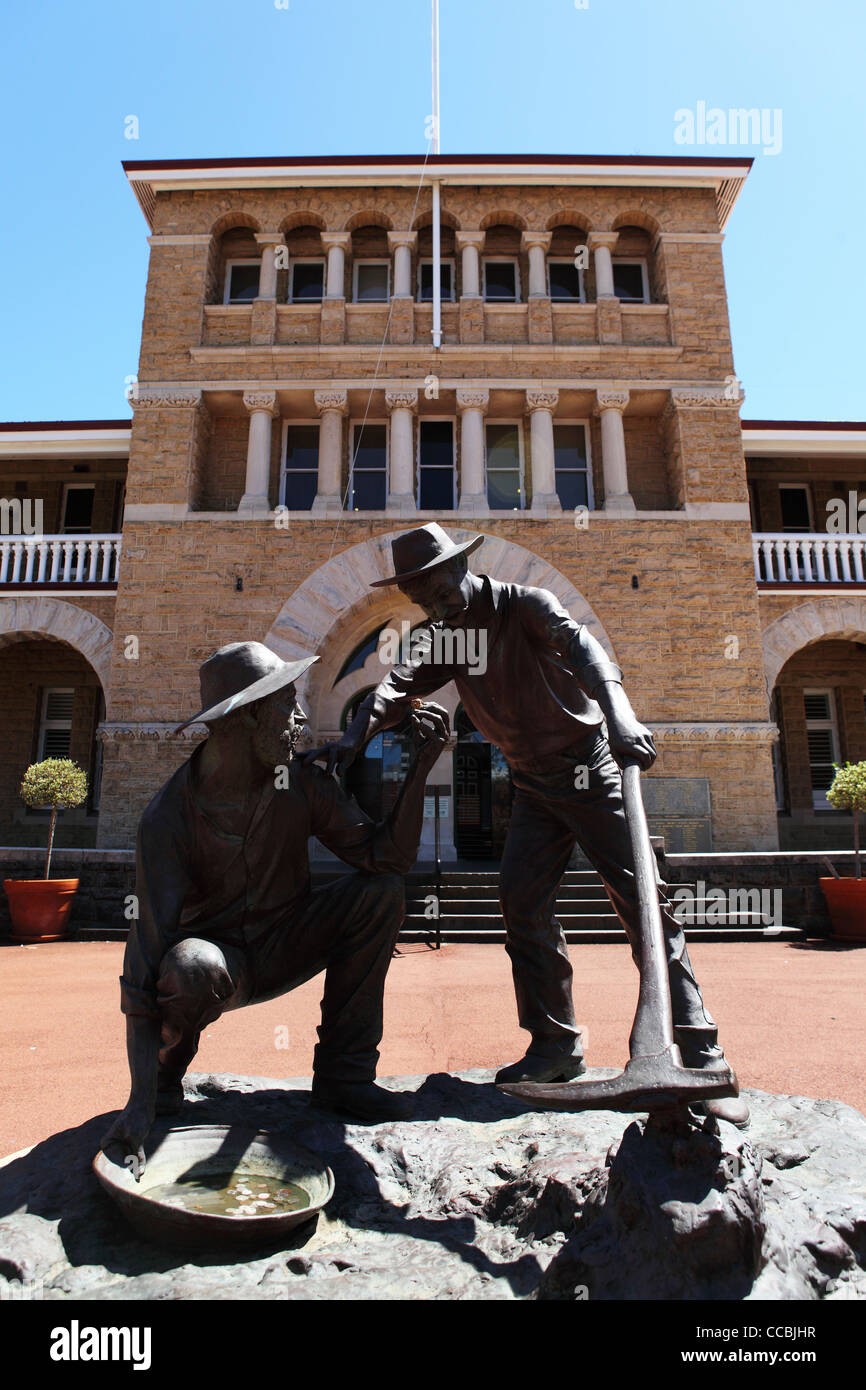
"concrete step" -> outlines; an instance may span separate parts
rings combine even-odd
[[[724,927],[697,927],[686,930],[687,942],[754,941],[805,941],[808,934],[801,929],[792,927],[765,928],[742,926]],[[439,935],[442,944],[503,944],[506,938],[504,930],[452,929],[443,928]],[[599,929],[588,927],[577,930],[565,930],[565,939],[568,944],[590,943],[601,944],[610,943],[626,945],[625,933],[620,929]],[[430,942],[435,938],[435,931],[414,929],[407,926],[400,934],[397,943]]]

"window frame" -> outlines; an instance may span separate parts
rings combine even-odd
[[[257,266],[259,270],[259,283],[258,290],[261,290],[261,258],[238,258],[226,261],[225,268],[223,304],[226,307],[248,307],[260,296],[258,292],[251,300],[234,300],[230,299],[231,281],[231,273],[234,267],[247,266]]]
[[[426,300],[421,297],[422,285],[422,267],[429,265],[432,269],[434,263],[432,257],[425,257],[418,260],[416,275],[416,303],[423,305],[432,305],[433,299]],[[441,257],[441,266],[449,266],[451,271],[451,293],[449,297],[442,297],[441,303],[456,303],[456,258],[450,257]]]
[[[415,493],[416,509],[421,510],[420,498],[421,484],[421,462],[420,458],[422,426],[427,423],[436,423],[449,422],[452,427],[452,506],[443,510],[457,511],[457,415],[440,414],[434,415],[425,415],[418,417],[415,445]]]
[[[781,482],[777,484],[780,495],[780,531],[787,535],[802,535],[815,534],[814,507],[812,489],[810,482]],[[782,519],[781,496],[782,491],[803,491],[806,495],[809,526],[807,532],[790,528],[786,528]]]
[[[392,297],[392,262],[390,258],[384,257],[368,257],[354,260],[352,268],[352,303],[367,307],[380,304],[388,304]],[[384,298],[375,300],[358,300],[358,273],[361,266],[384,265],[386,269],[386,294]]]
[[[369,509],[357,509],[353,508],[354,493],[355,429],[373,426],[385,426],[385,507],[388,499],[390,474],[390,419],[386,417],[367,418],[361,417],[350,417],[348,435],[348,490],[346,511],[351,512]],[[376,510],[375,515],[383,514]]]
[[[290,428],[297,427],[317,427],[319,434],[319,441],[317,455],[317,462],[321,448],[321,418],[297,417],[290,416],[283,419],[283,423],[280,458],[280,472],[278,494],[278,506],[286,507],[286,485],[287,469],[286,465],[288,433]],[[290,509],[290,514],[299,518],[313,516],[312,508],[300,510]],[[292,470],[299,472],[311,472],[314,470]]]
[[[582,267],[574,265],[574,258],[556,255],[548,257],[546,263],[548,297],[552,304],[586,304],[585,273]],[[567,299],[559,297],[555,298],[551,294],[550,267],[555,264],[567,264],[577,270],[580,293],[578,298]]]
[[[66,536],[82,536],[95,534],[93,528],[92,522],[96,499],[96,482],[70,482],[64,481],[61,498],[58,534]],[[73,491],[84,491],[89,490],[92,495],[93,501],[91,509],[91,525],[85,530],[79,528],[68,530],[65,522],[69,493]]]
[[[526,511],[526,455],[525,451],[524,422],[521,417],[505,417],[496,416],[484,418],[484,494],[489,506],[488,485],[488,456],[487,433],[488,426],[517,426],[518,439],[519,493],[521,500],[521,507],[506,509],[491,507],[491,514],[501,512],[506,516]],[[493,471],[510,471],[493,469]]]
[[[325,298],[327,286],[327,259],[323,257],[289,257],[288,278],[288,295],[286,303],[290,304],[311,305],[321,304]],[[316,265],[321,267],[322,273],[322,292],[320,298],[310,298],[296,299],[294,293],[294,277],[295,267],[300,266]]]
[[[518,255],[482,255],[482,303],[498,306],[523,303],[520,269],[520,259]],[[487,295],[487,264],[513,264],[515,276],[515,297],[511,299],[489,299]]]
[[[638,265],[641,269],[643,293],[643,299],[623,299],[618,296],[622,304],[647,304],[651,303],[650,294],[648,264],[646,257],[637,257],[619,256],[615,255],[611,257],[613,270],[618,265]]]
[[[555,415],[553,419],[554,445],[555,449],[555,433],[558,426],[579,426],[583,428],[586,454],[587,501],[587,508],[590,512],[595,510],[593,479],[592,436],[591,423],[589,417],[562,417]],[[554,487],[556,484],[556,467],[554,458]],[[564,470],[565,471],[580,472],[585,471],[580,469]]]
[[[50,696],[60,694],[72,696],[73,707],[76,691],[76,687],[43,687],[37,736],[36,762],[41,762],[48,756],[57,756],[56,754],[46,755],[44,746],[46,733],[52,730],[69,731],[69,748],[63,756],[67,758],[71,757],[72,736],[74,713],[63,719],[49,719],[47,713],[48,701]]]
[[[831,763],[841,763],[841,750],[838,715],[836,703],[835,689],[831,687],[804,687],[802,693],[804,700],[804,716],[807,735],[807,758],[808,756],[808,734],[810,730],[818,731],[829,730],[831,734],[832,751],[834,756],[830,758]],[[810,719],[805,716],[805,698],[810,695],[828,696],[829,719]],[[811,788],[813,811],[830,811],[835,810],[827,800],[826,793]],[[813,764],[810,757],[808,763],[811,784],[811,771]]]

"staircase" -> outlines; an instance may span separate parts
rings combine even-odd
[[[400,941],[433,941],[438,924],[441,942],[456,943],[505,942],[505,931],[498,898],[499,876],[495,867],[476,870],[443,870],[440,879],[439,918],[429,915],[435,910],[435,872],[430,868],[410,874],[407,879],[407,914],[400,936]],[[557,896],[556,914],[568,942],[625,941],[625,933],[611,905],[598,873],[591,869],[567,870]],[[805,934],[800,928],[767,924],[758,912],[724,913],[725,920],[707,922],[701,911],[709,906],[712,919],[722,915],[717,900],[691,898],[683,922],[688,941],[805,940]],[[671,895],[679,887],[690,887],[694,895],[695,884],[669,886]],[[697,919],[693,926],[688,920],[692,912]]]

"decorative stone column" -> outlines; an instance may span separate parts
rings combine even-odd
[[[562,513],[562,506],[556,491],[553,423],[553,414],[559,399],[559,390],[539,389],[530,389],[526,391],[526,410],[530,413],[530,433],[532,496],[531,513],[543,516]]]
[[[390,474],[386,513],[409,514],[417,511],[415,495],[414,423],[413,418],[418,402],[418,389],[390,390],[385,393],[386,406],[390,414]]]
[[[606,231],[591,231],[587,237],[587,247],[593,253],[596,284],[597,318],[598,339],[600,343],[620,343],[622,339],[621,314],[620,302],[615,294],[611,254],[618,240],[618,232]]]
[[[244,405],[250,413],[245,491],[238,506],[238,512],[253,515],[264,515],[270,510],[269,493],[270,463],[272,420],[278,413],[275,391],[248,391],[243,394]]]
[[[596,411],[600,417],[604,490],[604,509],[609,511],[632,512],[636,510],[634,501],[629,491],[623,417],[629,398],[629,391],[622,389],[599,389],[596,393],[597,400]]]
[[[553,234],[547,232],[523,231],[521,238],[521,249],[529,254],[528,337],[530,343],[551,343],[553,339],[553,320],[547,281],[547,258]]]
[[[319,442],[318,482],[317,493],[310,512],[317,515],[335,515],[342,511],[343,418],[348,412],[348,395],[346,390],[329,389],[314,391],[314,402],[321,419]]]
[[[412,253],[417,245],[417,232],[400,231],[387,233],[388,246],[393,255],[394,262],[393,275],[393,291],[390,314],[389,342],[394,343],[410,343],[414,341],[414,297],[412,291]]]
[[[484,418],[489,402],[489,393],[487,389],[464,388],[456,390],[457,409],[461,416],[460,487],[459,511],[479,515],[486,515],[490,512],[485,487],[485,453]]]
[[[322,306],[321,343],[341,343],[345,341],[345,254],[351,244],[351,234],[347,232],[322,232],[321,240],[327,255],[327,270],[325,296]]]
[[[276,337],[276,300],[277,278],[276,255],[279,246],[285,248],[284,238],[280,232],[256,233],[255,239],[261,250],[261,263],[258,295],[252,306],[251,330],[250,343],[257,345],[272,345]]]
[[[484,338],[483,303],[481,299],[480,253],[485,241],[485,232],[474,231],[456,231],[455,236],[455,245],[462,258],[462,292],[459,304],[460,341],[464,343],[482,343]]]

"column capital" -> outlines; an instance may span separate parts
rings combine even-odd
[[[485,388],[457,388],[456,399],[458,411],[462,412],[466,410],[480,410],[485,413],[489,405],[489,390]]]
[[[314,391],[314,401],[317,411],[321,414],[327,411],[336,411],[344,415],[348,412],[348,390],[334,389],[324,389]]]
[[[387,231],[387,243],[390,251],[394,251],[399,247],[405,246],[413,251],[417,245],[418,235],[417,231]]]
[[[347,231],[339,231],[337,232],[321,232],[320,236],[323,246],[327,249],[333,247],[344,250],[348,250],[351,244],[352,234]]]
[[[552,240],[552,233],[543,231],[523,231],[521,235],[521,250],[527,251],[534,247],[539,247],[546,252],[548,251]]]
[[[552,413],[558,403],[560,394],[558,389],[540,389],[535,388],[526,390],[526,409],[530,414],[539,410],[547,411]]]
[[[389,412],[397,410],[409,410],[413,412],[418,408],[418,389],[410,389],[386,390],[385,395],[386,406]]]
[[[628,390],[603,388],[596,391],[596,413],[606,410],[615,410],[622,413],[628,405],[630,394]]]
[[[615,248],[619,238],[619,232],[615,231],[605,231],[592,229],[587,233],[586,242],[588,249],[592,252],[600,248],[606,248],[611,251]]]
[[[486,232],[479,230],[457,230],[455,233],[455,246],[458,251],[472,247],[479,249],[483,247],[486,237]]]
[[[138,385],[135,391],[130,394],[130,403],[135,411],[146,409],[179,408],[195,408],[202,404],[203,392],[198,388],[158,388]]]
[[[255,240],[258,245],[264,248],[271,246],[284,244],[284,233],[277,231],[271,232],[255,233]]]
[[[258,411],[266,412],[273,417],[278,414],[276,391],[251,390],[243,392],[243,402],[246,409],[252,413]]]

